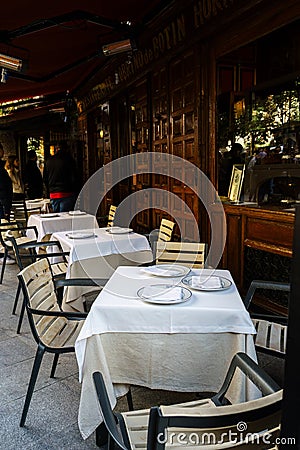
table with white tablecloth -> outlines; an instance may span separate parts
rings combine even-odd
[[[64,251],[69,251],[67,278],[89,278],[93,279],[98,278],[108,279],[119,265],[140,265],[152,261],[153,256],[149,242],[145,236],[132,232],[116,234],[111,234],[108,228],[97,228],[99,229],[83,230],[79,233],[73,232],[59,232],[53,233],[51,239],[59,241]],[[82,296],[89,292],[100,289],[96,287],[85,287],[73,286],[65,289],[63,300],[63,308],[66,310],[73,310],[82,311],[84,298]]]
[[[51,235],[55,232],[71,230],[77,230],[89,228],[98,228],[98,224],[95,216],[93,215],[82,212],[81,214],[74,215],[67,212],[63,212],[61,213],[57,213],[33,214],[29,216],[28,221],[28,226],[35,226],[38,232],[38,239],[39,241],[43,240],[46,236]],[[27,231],[28,237],[34,238],[32,229]]]
[[[79,376],[82,386],[79,413],[79,428],[83,437],[87,438],[102,421],[93,384],[92,373],[98,370],[103,374],[112,406],[115,406],[117,397],[126,393],[129,384],[144,386],[149,388],[191,392],[216,392],[220,387],[233,355],[241,350],[256,360],[256,354],[253,339],[255,329],[229,272],[225,270],[216,270],[215,275],[224,277],[232,282],[229,288],[216,291],[198,291],[191,288],[192,296],[186,302],[171,304],[154,304],[142,301],[137,294],[141,287],[169,282],[176,287],[181,287],[180,278],[168,279],[147,274],[144,267],[118,267],[102,291],[94,302],[75,344],[75,348],[79,369]],[[257,390],[249,387],[248,383],[240,376],[235,376],[233,387],[230,393],[233,402],[257,397]],[[195,270],[196,275],[200,272]]]

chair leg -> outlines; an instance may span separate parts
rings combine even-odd
[[[129,411],[133,411],[133,409],[134,411],[133,404],[132,396],[130,388],[126,395]]]
[[[5,249],[4,256],[3,258],[2,267],[0,279],[0,284],[2,284],[4,274],[6,263],[8,252],[6,248]]]
[[[51,371],[50,378],[54,378],[55,377],[55,373],[59,357],[59,353],[55,353],[54,357]]]
[[[20,284],[19,282],[16,294],[14,303],[12,313],[14,315],[16,314],[16,310],[19,299],[21,288]]]
[[[99,447],[107,446],[105,447],[107,450],[108,440],[108,431],[103,421],[96,429],[96,445]]]
[[[17,334],[20,334],[22,322],[23,320],[25,309],[25,305],[26,301],[24,296],[23,300],[20,313],[17,329]]]
[[[20,427],[24,427],[26,419],[34,388],[37,378],[40,367],[45,351],[44,347],[42,347],[39,343],[35,358],[32,370],[29,384],[26,396],[20,423]]]

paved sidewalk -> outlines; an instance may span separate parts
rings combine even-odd
[[[78,381],[78,373],[75,354],[61,355],[59,361],[55,380],[49,378],[52,361],[52,356],[47,353],[44,357],[24,428],[19,428],[19,423],[36,349],[36,344],[31,335],[26,316],[24,319],[20,336],[16,334],[19,310],[15,317],[11,313],[17,287],[17,265],[8,265],[5,270],[3,283],[0,287],[0,386],[1,392],[0,415],[0,449],[11,450],[54,450],[100,449],[96,446],[94,434],[85,441],[81,437],[77,424],[77,417],[80,394],[80,385]],[[164,391],[154,391],[138,387],[133,387],[132,392],[135,409],[148,407],[160,403],[171,403],[191,400],[195,398],[194,394],[171,393]],[[282,385],[284,362],[276,358],[264,357],[259,361],[277,382]],[[127,409],[126,399],[121,399],[116,406],[118,410]]]

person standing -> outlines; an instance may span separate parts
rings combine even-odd
[[[20,172],[19,165],[19,160],[16,155],[9,155],[6,163],[5,167],[12,181],[13,189],[13,200],[21,200],[25,198],[23,185]]]
[[[45,162],[43,177],[46,188],[51,201],[51,207],[54,212],[66,212],[74,209],[74,207],[79,188],[78,184],[78,172],[76,166],[75,161],[69,153],[65,141],[56,147],[54,155],[49,157]]]
[[[12,205],[13,189],[12,185],[12,181],[5,167],[6,162],[2,159],[4,154],[3,146],[0,142],[0,224],[3,219],[9,221],[10,219],[10,213]],[[0,245],[0,264],[2,264],[4,260],[4,250]],[[6,264],[14,264],[15,261],[9,254],[6,259]]]
[[[43,177],[41,172],[37,165],[37,156],[35,150],[31,150],[27,152],[28,160],[24,172],[24,182],[27,195],[28,199],[35,199],[43,197]]]
[[[2,159],[4,154],[3,146],[0,142],[0,220],[3,219],[9,220],[12,203],[13,192],[12,181],[5,167],[6,162]]]

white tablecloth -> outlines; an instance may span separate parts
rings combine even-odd
[[[72,263],[95,257],[116,254],[134,253],[139,251],[150,250],[150,246],[146,237],[137,233],[119,234],[110,234],[105,226],[105,228],[89,229],[81,229],[82,233],[92,233],[95,235],[90,238],[74,239],[68,237],[68,231],[53,233],[52,239],[60,241],[63,249],[70,252],[70,263]]]
[[[95,216],[90,214],[86,214],[78,216],[72,216],[67,212],[65,213],[60,213],[55,217],[40,217],[43,215],[37,214],[33,214],[29,216],[28,222],[28,226],[36,226],[38,233],[38,240],[41,241],[46,235],[50,235],[55,232],[71,230],[79,230],[89,228],[98,228],[98,224]],[[33,238],[34,233],[31,229],[27,232],[28,236],[29,237]]]
[[[220,387],[232,357],[238,351],[244,351],[256,360],[255,348],[252,335],[255,331],[248,313],[245,309],[234,283],[229,289],[216,292],[193,291],[192,298],[185,303],[169,305],[159,305],[144,303],[136,294],[140,287],[151,284],[164,283],[166,279],[146,275],[140,267],[119,267],[96,299],[75,344],[75,348],[79,369],[79,376],[82,386],[79,414],[79,427],[83,437],[88,437],[102,421],[93,385],[92,374],[97,369],[103,373],[113,408],[118,396],[126,392],[126,384],[134,384],[156,389],[165,389],[181,391],[217,391]],[[249,391],[249,385],[237,377],[231,400],[238,401],[257,395],[257,391]],[[232,280],[229,271],[219,270],[215,273]]]
[[[148,241],[146,237],[135,233],[113,235],[107,232],[107,228],[100,228],[91,230],[82,230],[83,233],[93,232],[94,238],[72,239],[68,237],[68,232],[63,232],[53,233],[51,239],[57,240],[61,243],[63,250],[70,252],[68,268],[67,274],[67,278],[101,278],[108,279],[119,265],[137,265],[152,261],[152,252]],[[83,294],[100,289],[96,287],[69,287],[65,289],[63,300],[63,309],[83,311]]]

